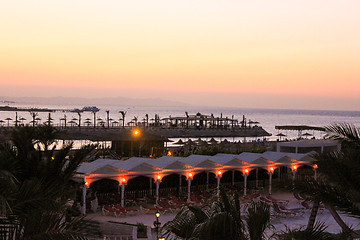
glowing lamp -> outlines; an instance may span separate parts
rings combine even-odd
[[[126,179],[124,178],[122,178],[122,182],[125,183],[126,181]]]
[[[51,157],[52,160],[54,160],[54,157]]]
[[[170,156],[172,156],[172,152],[170,151],[168,151],[167,155]]]
[[[221,175],[223,173],[220,171],[218,171],[218,175]]]
[[[249,170],[247,169],[245,169],[245,173],[248,174],[249,172]]]
[[[89,182],[85,181],[85,186],[88,187],[89,187]]]
[[[319,168],[318,167],[316,163],[313,167],[315,169]]]
[[[297,167],[295,166],[293,166],[293,170],[296,171],[297,169]]]
[[[273,172],[274,170],[274,168],[272,167],[270,167],[270,171]]]
[[[158,174],[157,179],[160,180],[161,178],[160,174],[159,176]]]
[[[194,175],[192,173],[188,173],[188,176],[191,177]]]
[[[136,128],[133,132],[134,137],[135,136],[139,136],[140,135],[140,131],[137,129]]]

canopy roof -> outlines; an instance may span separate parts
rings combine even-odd
[[[221,170],[236,170],[241,171],[245,169],[251,170],[259,167],[264,169],[275,168],[283,166],[292,167],[292,166],[311,165],[313,160],[312,156],[313,152],[303,154],[291,153],[275,152],[253,153],[245,152],[238,155],[232,154],[218,154],[214,156],[200,155],[191,155],[187,157],[182,157],[164,156],[157,159],[133,157],[126,160],[98,159],[92,162],[86,162],[81,164],[77,170],[77,177],[96,180],[95,179],[107,178],[118,179],[125,177],[129,179],[139,176],[145,176],[154,177],[158,175],[165,176],[173,173],[184,174],[188,172],[199,173],[205,171],[215,172]]]

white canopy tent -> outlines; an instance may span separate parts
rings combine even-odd
[[[191,155],[187,157],[181,157],[165,156],[157,159],[133,157],[124,161],[107,159],[98,159],[92,162],[86,162],[81,164],[77,170],[76,179],[84,181],[83,196],[83,206],[85,214],[85,200],[86,190],[92,182],[102,179],[112,179],[118,181],[121,188],[122,205],[124,205],[124,194],[126,182],[131,179],[140,176],[146,176],[154,179],[156,183],[156,199],[158,199],[159,194],[159,186],[163,177],[175,173],[180,175],[185,175],[188,182],[188,198],[190,198],[190,191],[191,181],[195,175],[202,172],[206,172],[208,177],[209,172],[214,172],[217,179],[217,186],[219,191],[219,185],[222,174],[226,171],[239,171],[243,173],[244,177],[244,193],[246,196],[246,188],[247,176],[252,169],[263,168],[269,172],[269,192],[271,195],[271,182],[272,174],[276,168],[285,166],[289,168],[293,171],[294,177],[298,167],[305,165],[313,166],[312,153],[303,154],[291,153],[275,152],[253,153],[245,152],[238,155],[230,154],[218,154],[214,156],[198,155]]]

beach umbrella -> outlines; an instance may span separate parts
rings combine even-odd
[[[185,143],[181,140],[183,139],[181,139],[179,140],[173,144],[179,145],[183,145]]]
[[[91,121],[85,121],[84,123],[89,126],[91,123]]]
[[[226,139],[221,142],[223,144],[228,144],[230,142]]]
[[[248,122],[249,126],[252,124],[259,124],[259,122],[257,121],[253,121],[249,120]]]
[[[208,142],[212,144],[216,144],[219,142],[217,141],[212,137]]]
[[[4,119],[7,121],[8,121],[8,126],[9,128],[9,124],[12,119],[8,117],[8,118]]]
[[[70,119],[73,121],[77,121],[79,119],[75,118]]]
[[[287,136],[285,134],[281,133],[280,133],[275,136],[278,136],[281,141],[281,138]]]
[[[90,118],[86,118],[85,121],[90,121],[91,119]]]
[[[5,121],[4,120],[0,120],[0,121],[1,127]]]
[[[309,133],[305,133],[301,135],[304,136],[307,138],[308,136],[312,136],[313,135]]]
[[[76,122],[72,120],[68,122],[69,124],[74,125],[76,124]]]

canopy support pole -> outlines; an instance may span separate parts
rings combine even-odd
[[[247,178],[248,174],[245,174],[244,177],[244,196],[246,196],[247,192]]]
[[[190,202],[190,198],[191,190],[190,192],[191,188],[191,178],[189,178],[188,181],[188,196],[187,201]]]
[[[86,214],[86,196],[87,188],[84,184],[82,191],[82,213],[84,217]]]
[[[121,206],[124,207],[124,202],[125,198],[124,200],[125,187],[125,183],[123,182],[121,186]]]
[[[232,186],[234,186],[235,178],[235,170],[232,170]]]
[[[272,193],[272,173],[270,170],[269,175],[269,195],[273,194]]]
[[[220,177],[221,179],[220,174],[217,178],[217,198],[221,197],[220,196]]]
[[[158,179],[156,182],[156,204],[158,204],[159,196],[159,188],[160,182]]]
[[[208,192],[209,188],[209,172],[206,172],[206,189]]]
[[[296,176],[296,172],[294,169],[292,172],[292,176],[293,184],[295,182]]]
[[[150,182],[149,188],[150,194],[150,195],[154,195],[152,193],[152,178],[151,177],[149,178]]]
[[[182,188],[182,176],[183,175],[179,174],[179,192],[181,192]]]

